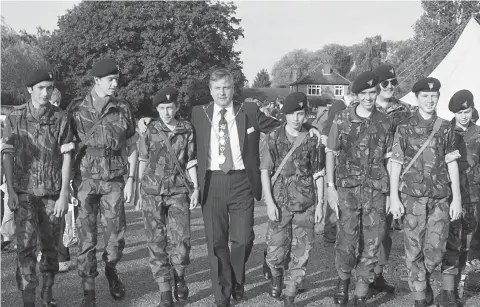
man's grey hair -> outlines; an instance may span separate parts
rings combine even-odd
[[[233,75],[226,69],[217,69],[211,73],[209,81],[210,85],[213,82],[223,79],[228,78],[233,84],[234,78],[233,80]]]

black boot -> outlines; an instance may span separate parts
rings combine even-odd
[[[23,290],[22,293],[23,306],[26,307],[35,307],[35,288],[33,289]]]
[[[354,301],[354,302],[353,306],[356,307],[366,307],[367,305],[367,297],[359,297],[355,296]]]
[[[80,307],[96,307],[96,303],[95,290],[84,290],[84,297],[81,303]]]
[[[271,283],[270,296],[276,299],[280,299],[283,287],[283,274],[279,276],[273,276],[271,280]]]
[[[297,306],[294,301],[295,297],[296,296],[285,296],[284,299],[284,307],[295,307]]]
[[[395,291],[395,287],[391,285],[388,284],[384,277],[382,273],[378,274],[375,274],[375,277],[374,282],[369,285],[371,292],[372,295],[375,295],[379,293],[384,292],[389,294],[393,294]]]
[[[263,272],[263,275],[266,280],[270,280],[272,278],[272,274],[270,269],[266,261],[267,249],[265,249],[264,252]]]
[[[42,282],[41,297],[42,305],[45,307],[53,307],[58,306],[56,302],[53,298],[52,292],[52,288],[54,283],[54,274],[52,273],[43,273],[42,276],[43,284]]]
[[[125,294],[125,287],[124,285],[119,278],[115,267],[108,265],[106,265],[105,270],[105,274],[108,281],[110,294],[111,294],[112,298],[116,300],[121,300],[124,298]]]
[[[160,304],[156,307],[174,307],[173,297],[172,296],[172,292],[170,291],[164,291],[166,292],[161,292],[161,297]]]
[[[432,289],[430,277],[431,277],[431,273],[427,273],[426,276],[426,293],[425,291],[426,297],[425,301],[426,299],[427,306],[429,306],[433,304],[434,300],[434,296],[433,289]]]
[[[339,278],[337,282],[336,291],[333,297],[334,299],[334,303],[338,305],[346,305],[348,301],[348,291],[350,280],[351,279],[343,280]]]
[[[185,281],[184,276],[178,276],[174,273],[174,296],[177,301],[186,301],[188,297],[189,293],[189,289]]]
[[[462,306],[458,304],[461,302],[458,302],[454,291],[452,290],[442,290],[437,297],[436,302],[439,306],[446,307],[455,307]]]
[[[414,307],[427,307],[428,305],[427,306],[427,301],[423,299],[424,300],[415,300]]]

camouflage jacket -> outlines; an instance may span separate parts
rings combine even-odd
[[[386,108],[381,107],[380,105],[376,103],[377,110],[387,115],[391,120],[393,129],[391,131],[395,131],[399,123],[406,119],[410,117],[412,113],[411,110],[411,106],[407,104],[402,101],[392,97],[392,101],[388,104]]]
[[[168,138],[182,169],[186,174],[188,169],[196,165],[196,157],[194,131],[192,124],[189,121],[179,120],[177,125],[173,131],[166,127],[160,119],[151,122],[145,134],[141,134],[138,141],[139,161],[146,161],[146,167],[141,183],[142,190],[147,194],[152,195],[170,195],[184,193],[188,193],[188,191],[163,140],[158,133],[159,130],[163,131]]]
[[[335,172],[336,187],[352,188],[360,185],[364,185],[385,193],[389,191],[389,178],[386,166],[385,160],[390,157],[391,146],[393,138],[393,133],[391,121],[385,114],[378,111],[375,106],[369,118],[361,118],[356,114],[356,110],[359,103],[356,102],[337,114],[331,127],[328,139],[326,152],[332,151],[338,157],[337,166]]]
[[[107,180],[126,174],[128,169],[127,151],[127,147],[135,145],[138,136],[135,132],[135,122],[129,104],[114,97],[104,98],[99,98],[94,89],[84,98],[73,102],[69,107],[69,114],[73,117],[72,125],[75,138],[77,155],[74,166],[75,174],[85,178]],[[84,139],[95,123],[101,119],[101,124],[97,126],[89,139]],[[106,150],[104,155],[93,154],[89,153],[89,148],[97,150]],[[95,103],[105,103],[101,113],[97,111],[94,106]]]
[[[273,185],[273,196],[276,203],[289,211],[297,212],[304,211],[316,203],[316,190],[315,179],[324,175],[324,147],[317,148],[317,137],[311,137],[307,134],[306,138],[303,142],[293,153],[282,169],[278,178]],[[268,169],[273,176],[282,161],[293,146],[293,142],[289,141],[285,129],[286,123],[283,124],[264,136],[261,154],[260,169]],[[303,127],[301,132],[308,133]]]
[[[29,193],[37,196],[58,195],[61,189],[62,181],[62,154],[73,149],[72,142],[73,138],[71,128],[70,119],[65,112],[49,103],[36,115],[31,102],[30,102],[14,109],[7,117],[3,136],[4,146],[4,154],[9,152],[14,156],[13,179],[13,188],[18,193]]]
[[[441,126],[438,132],[435,133],[434,138],[403,177],[403,187],[400,192],[413,196],[419,197],[442,198],[447,197],[451,195],[450,181],[447,164],[455,160],[460,156],[459,151],[455,148],[454,137],[454,132],[450,123],[443,119]],[[404,170],[417,152],[427,140],[433,129],[434,123],[437,117],[436,112],[430,120],[424,120],[417,110],[409,119],[400,123],[397,128],[392,149],[392,154],[391,161],[401,164]]]
[[[460,156],[457,161],[459,166],[460,184],[462,203],[466,204],[471,203],[475,203],[480,201],[480,127],[472,123],[469,126],[466,131],[456,125],[455,118],[451,121],[455,134],[455,147],[459,150]]]

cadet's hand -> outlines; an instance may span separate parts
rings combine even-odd
[[[328,136],[324,135],[321,135],[321,142],[324,146],[328,146],[327,145]]]
[[[143,207],[143,201],[142,197],[139,192],[139,194],[136,201],[135,202],[135,209],[138,211],[142,211]]]
[[[8,200],[7,204],[9,208],[12,212],[17,210],[19,205],[19,201],[18,196],[16,192],[12,190],[13,191],[8,191]]]
[[[145,118],[141,118],[138,123],[138,128],[139,130],[142,134],[146,132],[148,125],[151,121],[151,118],[147,117]]]
[[[389,211],[387,211],[387,215],[389,213],[392,213],[394,219],[400,219],[405,212],[404,206],[398,197],[392,197],[394,198],[390,198],[390,202]]]
[[[279,213],[277,205],[275,204],[273,200],[265,200],[265,202],[267,206],[267,213],[270,220],[274,222],[278,222],[279,220]]]
[[[316,136],[318,139],[317,147],[318,145],[319,147],[322,143],[322,140],[320,132],[316,128],[312,127],[309,131],[310,137]]]
[[[195,189],[192,194],[191,196],[190,205],[189,209],[192,210],[196,208],[199,202],[199,197],[200,193],[198,189]]]
[[[462,210],[461,201],[454,199],[450,205],[450,210],[449,210],[451,221],[454,221],[458,219],[462,216]]]
[[[336,214],[337,219],[341,218],[340,217],[339,215],[338,202],[338,193],[334,186],[330,186],[327,191],[328,197],[328,202],[331,208]]]
[[[56,218],[60,218],[64,216],[67,212],[68,211],[68,207],[69,195],[67,194],[60,194],[59,198],[58,199],[55,204],[54,211],[53,213]]]
[[[320,205],[317,205],[315,211],[315,223],[318,224],[319,224],[323,221],[324,217],[323,207]],[[320,204],[320,202],[318,203]]]
[[[133,191],[134,181],[132,177],[129,177],[125,185],[124,192],[124,198],[126,203],[129,203],[131,200],[133,193]]]

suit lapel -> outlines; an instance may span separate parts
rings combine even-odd
[[[204,148],[205,156],[208,156],[208,152],[209,150],[211,133],[212,125],[211,120],[213,119],[213,115],[214,103],[209,103],[204,110],[204,113],[202,117],[204,122],[204,126],[206,127],[205,132],[206,133],[205,137],[205,141],[201,144]],[[199,145],[198,143],[197,146]]]
[[[241,152],[243,152],[243,148],[246,130],[246,114],[245,114],[241,104],[235,104],[234,107],[234,111],[236,115],[237,113],[236,119],[236,123],[238,134]]]

